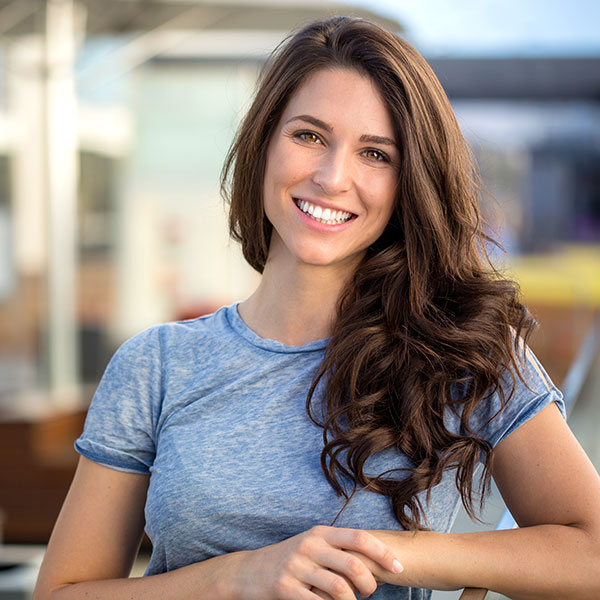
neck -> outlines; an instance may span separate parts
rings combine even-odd
[[[338,300],[348,280],[348,268],[338,269],[334,266],[321,267],[299,264],[295,268],[279,269],[273,261],[267,261],[259,287],[250,297],[239,305],[240,315],[247,325],[261,337],[276,340],[289,345],[300,345],[329,336],[335,319]]]

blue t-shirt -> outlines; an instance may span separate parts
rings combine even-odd
[[[321,469],[322,430],[308,418],[305,407],[306,395],[329,340],[315,341],[299,347],[261,338],[246,326],[239,315],[236,304],[200,319],[152,327],[123,344],[108,366],[92,402],[83,433],[76,443],[77,452],[96,462],[126,472],[151,474],[145,511],[146,531],[154,546],[146,574],[162,573],[224,553],[253,549],[279,542],[317,525],[330,525],[344,503],[328,484]],[[557,402],[564,412],[561,396],[530,351],[525,371],[527,386],[519,382],[511,401],[498,417],[487,423],[500,406],[497,398],[479,406],[470,423],[473,429],[494,446],[551,402]],[[369,529],[399,529],[388,498],[365,490],[356,493],[335,526]],[[451,471],[433,488],[426,512],[429,526],[436,531],[449,532],[461,501]],[[406,456],[390,450],[371,457],[364,470],[372,475],[410,464]],[[371,597],[378,600],[428,598],[431,592],[383,585]],[[446,426],[457,432],[461,425],[458,419],[449,413]]]

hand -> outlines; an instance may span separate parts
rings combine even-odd
[[[246,600],[315,600],[322,597],[331,600],[355,600],[357,591],[363,598],[370,595],[377,589],[377,582],[372,573],[358,556],[363,556],[392,573],[398,573],[402,568],[389,548],[382,542],[366,531],[322,526],[318,526],[277,544],[241,554],[233,585],[235,589],[234,597]],[[346,551],[353,551],[357,556],[353,555]]]
[[[317,597],[322,599],[325,600],[332,600],[331,596],[321,591],[314,588],[310,588],[312,589],[310,591],[317,595]],[[378,587],[383,584],[382,583],[378,582]]]

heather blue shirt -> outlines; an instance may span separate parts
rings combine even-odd
[[[299,347],[261,338],[244,324],[234,304],[200,319],[152,327],[123,344],[109,364],[93,399],[82,436],[76,442],[76,450],[91,460],[119,470],[151,475],[146,506],[146,531],[154,547],[146,575],[165,572],[224,553],[274,544],[317,525],[330,525],[345,501],[331,489],[321,470],[322,429],[310,422],[305,407],[307,392],[328,340],[319,340]],[[471,420],[471,427],[494,446],[551,402],[557,402],[564,414],[561,396],[530,352],[526,373],[529,389],[520,383],[510,404],[490,423],[486,422],[499,409],[498,398],[480,406]],[[335,526],[369,529],[399,529],[387,498],[364,490],[356,494]],[[433,489],[426,513],[431,529],[448,532],[460,505],[452,471]],[[373,474],[410,464],[404,455],[387,450],[369,459],[365,470]],[[429,599],[429,591],[384,585],[370,597],[376,599]],[[461,427],[458,419],[448,414],[447,427],[454,431]]]

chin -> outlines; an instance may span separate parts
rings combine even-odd
[[[296,257],[299,263],[307,266],[320,267],[333,267],[335,266],[340,267],[345,266],[348,268],[354,268],[357,263],[354,257],[343,257],[319,254],[320,253],[311,253]]]
[[[336,263],[337,262],[323,257],[317,257],[311,256],[313,257],[299,257],[298,261],[300,265],[319,267],[326,267]]]

